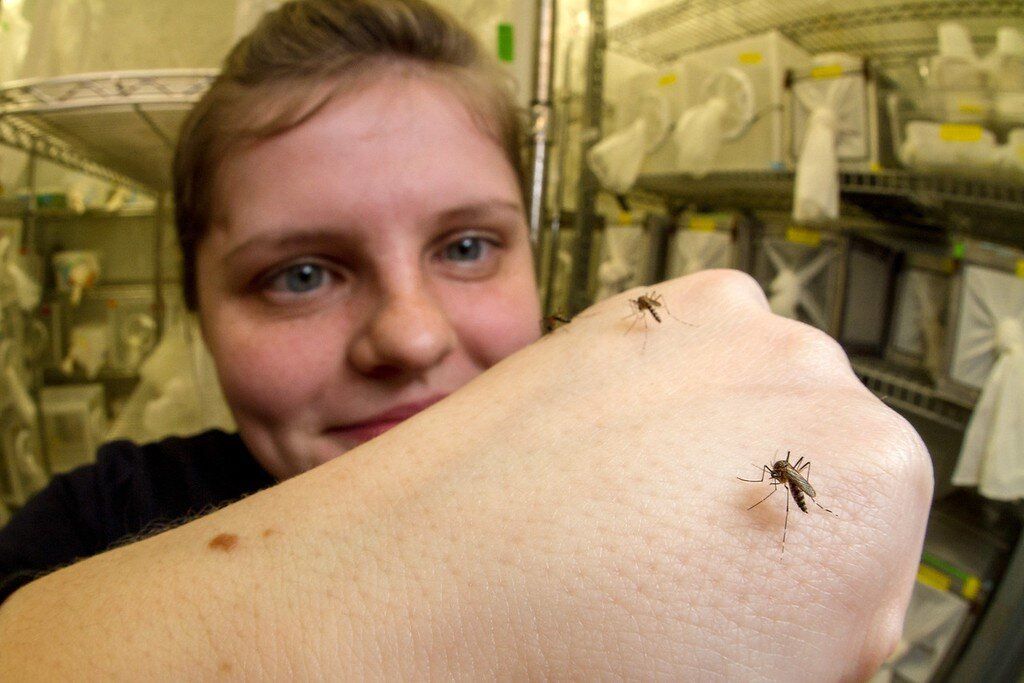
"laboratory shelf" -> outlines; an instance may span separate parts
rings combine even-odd
[[[853,208],[883,221],[951,230],[966,236],[1017,244],[1021,242],[1020,224],[1024,219],[1024,182],[1012,183],[1008,181],[894,170],[878,172],[846,172],[839,174],[844,213]],[[742,209],[769,209],[788,211],[792,203],[794,175],[789,172],[767,173],[750,172],[714,174],[699,180],[686,175],[666,174],[641,176],[637,183],[638,190],[660,195],[673,204]]]
[[[893,408],[920,416],[960,431],[965,430],[970,418],[973,405],[959,397],[944,394],[931,383],[925,373],[874,358],[866,357],[853,357],[851,362],[854,372],[869,390]]]
[[[51,221],[73,221],[86,219],[149,218],[155,218],[155,209],[151,206],[131,206],[111,211],[96,207],[89,207],[80,212],[67,208],[37,207],[33,213],[36,218]],[[29,210],[27,203],[27,196],[17,198],[0,197],[0,218],[23,218]]]
[[[90,376],[79,368],[75,368],[73,373],[67,374],[55,367],[46,367],[43,371],[44,386],[78,385],[88,383],[113,383],[118,382],[135,384],[142,378],[138,372],[104,368],[94,375]]]
[[[179,128],[192,104],[202,96],[217,75],[214,69],[180,70],[163,70],[95,73],[64,77],[15,81],[0,86],[0,140],[7,144],[115,183],[147,190],[152,193],[170,190],[171,184],[171,163]]]
[[[196,101],[207,89],[218,73],[216,69],[185,70],[166,70],[130,72],[105,72],[54,78],[21,80],[8,83],[0,87],[0,112],[7,114],[34,114],[114,105],[189,104]]]
[[[0,115],[0,143],[36,155],[73,170],[78,171],[111,183],[137,189],[141,189],[138,183],[131,178],[91,159],[86,153],[76,149],[50,132],[21,120],[6,116]]]
[[[1017,213],[1024,217],[1024,183],[969,178],[949,175],[915,173],[907,171],[885,171],[881,172],[840,172],[841,191],[850,195],[862,194],[909,198],[923,205],[937,205],[941,203],[960,203],[975,206],[982,205],[998,210]],[[794,174],[790,172],[742,172],[713,174],[701,179],[682,174],[642,175],[637,184],[639,189],[675,197],[696,199],[720,195],[734,197],[739,202],[747,201],[741,195],[757,197],[768,195],[790,196],[793,190]]]
[[[687,53],[775,29],[811,52],[842,51],[863,55],[882,65],[911,61],[937,51],[936,26],[943,21],[958,21],[967,27],[980,47],[987,48],[993,44],[997,27],[1024,19],[1024,4],[1017,0],[864,0],[848,8],[822,4],[820,0],[794,0],[784,3],[766,3],[759,0],[675,0],[653,10],[631,18],[609,29],[607,36],[609,49],[655,66],[671,63]]]
[[[734,173],[714,173],[700,179],[684,174],[657,174],[640,176],[636,184],[636,190],[657,194],[681,203],[724,205],[734,208],[778,208],[785,211],[791,202],[794,174],[784,172],[738,172]]]

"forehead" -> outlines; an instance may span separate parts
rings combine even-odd
[[[473,202],[500,199],[521,205],[517,176],[501,145],[442,76],[390,72],[332,98],[309,119],[282,134],[250,144],[227,156],[217,171],[213,194],[212,223],[218,227],[257,223],[264,226],[299,221],[306,214],[341,209],[354,216],[365,210],[376,213],[444,210],[453,202]]]

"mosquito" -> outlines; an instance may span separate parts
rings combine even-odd
[[[777,491],[780,485],[786,487],[791,494],[794,501],[803,512],[808,513],[808,508],[805,497],[809,497],[818,507],[835,516],[839,516],[816,501],[816,492],[809,482],[810,470],[810,461],[805,462],[802,456],[794,463],[790,463],[790,451],[787,451],[786,460],[776,460],[773,465],[763,465],[761,472],[761,478],[757,480],[750,480],[738,477],[741,481],[757,483],[764,482],[766,473],[770,478],[769,484],[775,488],[769,494],[746,510],[750,510],[761,504]],[[789,499],[787,495],[782,550],[784,554],[786,536],[788,529]]]
[[[627,335],[633,328],[639,319],[644,319],[644,348],[646,344],[647,313],[659,324],[664,322],[658,309],[664,309],[664,312],[674,319],[686,325],[693,325],[677,318],[670,312],[661,295],[654,290],[650,290],[634,299],[629,299],[628,302],[633,310],[631,314],[633,320],[626,332]]]
[[[635,313],[634,324],[636,321],[636,317],[644,317],[646,322],[645,313],[649,312],[656,322],[661,323],[662,319],[659,314],[657,309],[662,307],[666,308],[662,296],[652,289],[649,293],[642,294],[635,299],[629,299],[629,304],[635,308]]]
[[[541,322],[543,333],[546,334],[550,333],[562,325],[567,324],[572,321],[563,315],[553,314],[544,317]]]

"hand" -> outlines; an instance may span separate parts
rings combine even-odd
[[[930,457],[910,425],[862,387],[837,342],[812,327],[771,314],[758,284],[739,272],[713,270],[655,286],[671,315],[639,322],[627,301],[651,289],[635,289],[598,304],[483,377],[459,397],[477,406],[489,392],[518,382],[514,406],[488,404],[488,413],[505,436],[482,468],[507,472],[498,488],[476,488],[472,505],[458,514],[472,530],[480,520],[503,531],[498,542],[510,575],[543,576],[545,581],[507,584],[488,577],[500,606],[529,595],[519,628],[537,630],[539,641],[556,650],[544,659],[582,672],[581,652],[592,654],[588,673],[633,674],[642,671],[679,678],[850,680],[868,678],[898,642],[917,567],[931,497],[932,479]],[[812,463],[809,476],[819,502],[836,513],[833,517],[809,502],[809,514],[790,504],[786,553],[782,553],[786,490],[747,511],[773,488],[737,481],[737,477],[758,478],[761,465],[784,458],[787,451]],[[544,538],[517,531],[535,528],[538,518],[551,524]]]

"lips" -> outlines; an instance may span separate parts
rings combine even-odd
[[[374,415],[367,419],[328,429],[329,434],[337,436],[360,443],[367,441],[380,435],[412,416],[418,413],[444,398],[446,396],[442,395],[421,401],[403,404]]]

